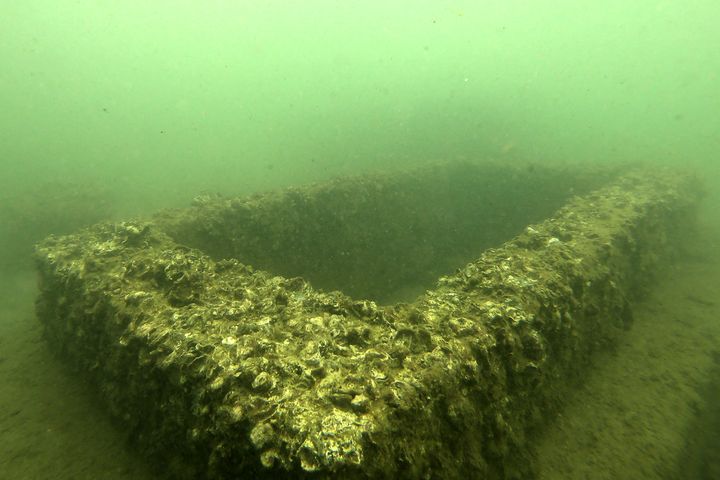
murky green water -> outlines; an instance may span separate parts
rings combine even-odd
[[[414,2],[270,1],[169,1],[0,1],[0,266],[3,281],[0,320],[0,414],[0,478],[98,478],[98,471],[112,471],[115,478],[139,478],[135,454],[124,454],[117,431],[106,420],[94,397],[47,355],[32,310],[32,244],[48,234],[67,232],[99,220],[145,214],[170,206],[183,206],[202,193],[240,194],[390,167],[405,167],[438,160],[483,159],[516,164],[611,163],[621,162],[689,166],[704,176],[708,193],[702,217],[709,232],[720,228],[720,184],[720,4],[708,0],[672,1],[418,1]],[[698,256],[712,269],[697,272],[687,285],[704,285],[719,277],[712,234]],[[717,314],[718,292],[707,291],[704,319]],[[58,405],[76,405],[69,418]]]

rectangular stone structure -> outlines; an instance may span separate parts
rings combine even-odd
[[[583,373],[593,352],[616,342],[632,322],[632,301],[691,225],[699,192],[693,176],[671,170],[514,167],[466,162],[434,165],[395,173],[362,175],[240,198],[198,197],[191,208],[161,213],[149,219],[97,225],[72,235],[46,238],[36,249],[40,283],[37,311],[51,348],[93,381],[111,413],[143,450],[154,457],[171,478],[389,478],[506,479],[533,478],[532,436],[561,404],[561,398]]]

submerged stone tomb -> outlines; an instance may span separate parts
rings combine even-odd
[[[408,478],[533,478],[532,438],[587,368],[593,352],[614,344],[632,324],[632,302],[691,226],[699,191],[693,176],[671,170],[516,167],[468,162],[439,164],[383,174],[367,174],[237,198],[200,196],[189,209],[162,212],[148,219],[99,224],[71,235],[50,237],[35,249],[41,284],[36,308],[51,349],[94,382],[109,410],[140,448],[156,459],[170,478]]]

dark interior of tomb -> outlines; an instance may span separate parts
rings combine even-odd
[[[256,268],[287,277],[301,276],[322,290],[339,290],[355,298],[371,299],[383,304],[412,300],[426,289],[433,288],[439,276],[449,274],[479,256],[484,250],[509,240],[529,225],[549,217],[573,195],[585,193],[607,181],[612,172],[534,166],[508,167],[494,164],[454,163],[437,165],[404,172],[340,178],[326,183],[259,194],[243,198],[208,201],[177,214],[160,217],[166,231],[179,243],[198,248],[216,259],[233,257]]]

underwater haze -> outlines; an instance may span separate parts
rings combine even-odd
[[[489,161],[533,170],[536,166],[670,165],[696,171],[704,184],[700,237],[690,239],[693,262],[681,267],[648,298],[679,300],[662,312],[640,308],[638,335],[657,335],[662,342],[688,332],[653,327],[653,316],[676,319],[697,315],[699,328],[677,350],[672,380],[662,380],[684,396],[682,409],[666,397],[667,411],[705,412],[701,398],[717,399],[720,388],[720,292],[720,88],[720,2],[709,0],[491,0],[487,1],[223,0],[0,0],[0,479],[157,478],[108,417],[96,393],[48,352],[32,305],[37,293],[32,246],[48,235],[66,233],[97,222],[149,215],[163,208],[188,206],[199,195],[235,196],[351,175],[450,161]],[[608,465],[624,465],[627,452],[596,449],[600,430],[623,419],[580,410],[591,398],[570,402],[565,421],[538,450],[544,459],[538,478],[619,478]],[[709,412],[718,429],[688,438],[701,446],[686,455],[694,479],[720,478],[720,459],[700,448],[720,440],[720,412]],[[670,479],[652,470],[652,458],[678,452],[647,449],[637,460],[639,478]],[[624,374],[608,362],[605,373],[588,382],[598,392]],[[711,369],[716,378],[697,377],[703,393],[671,383]],[[647,420],[648,438],[672,438],[683,426],[659,431]],[[557,445],[581,445],[593,452],[596,469],[585,451],[559,451]],[[587,443],[577,442],[585,427]]]
[[[435,160],[491,158],[509,162],[590,162],[644,161],[701,165],[717,177],[716,155],[720,146],[720,32],[717,27],[720,5],[711,1],[541,1],[465,2],[431,1],[398,2],[288,1],[46,1],[0,2],[0,121],[3,194],[21,193],[41,181],[99,184],[132,211],[185,202],[203,190],[239,193],[376,168]]]

